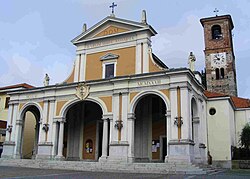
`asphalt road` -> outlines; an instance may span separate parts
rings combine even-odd
[[[8,178],[31,179],[82,179],[137,179],[184,179],[182,178],[189,179],[250,179],[250,170],[237,170],[215,173],[208,175],[172,175],[150,174],[145,173],[141,174],[119,173],[97,172],[84,172],[64,170],[53,170],[25,168],[19,167],[14,167],[0,166],[0,178]]]

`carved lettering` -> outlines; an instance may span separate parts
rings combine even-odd
[[[119,29],[117,28],[111,28],[113,29],[106,30],[105,29],[103,33],[104,37],[105,35],[109,35],[114,34],[119,32]]]
[[[161,80],[152,80],[150,81],[141,81],[137,82],[138,86],[152,86],[161,84]]]
[[[100,42],[87,44],[86,47],[87,48],[92,48],[99,47],[107,45],[114,44],[118,43],[131,41],[135,39],[135,36],[132,36],[128,37],[124,37],[108,40],[104,40]]]

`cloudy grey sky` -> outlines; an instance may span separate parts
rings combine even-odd
[[[69,74],[71,70],[75,56],[75,48],[70,41],[75,37],[81,33],[83,23],[87,23],[88,27],[92,26],[110,14],[109,5],[114,1],[110,0],[52,0],[0,0],[0,86],[4,86],[24,82],[37,86],[42,86],[44,76],[47,72],[51,79],[51,84],[62,82]],[[153,44],[153,52],[158,56],[170,67],[183,67],[187,66],[187,58],[190,51],[193,51],[197,59],[197,69],[201,71],[204,67],[204,51],[203,30],[199,20],[200,18],[214,16],[213,10],[216,8],[220,9],[219,15],[230,14],[233,19],[235,27],[233,31],[234,37],[233,39],[236,59],[238,88],[239,96],[250,98],[250,72],[249,68],[250,64],[250,1],[246,0],[193,0],[189,1],[179,0],[172,1],[168,0],[156,0],[152,1],[140,0],[115,0],[118,5],[115,13],[117,17],[123,18],[140,22],[141,12],[144,8],[147,12],[148,23],[154,27],[159,34],[152,38]]]

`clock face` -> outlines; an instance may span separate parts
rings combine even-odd
[[[222,53],[217,53],[211,54],[211,65],[214,67],[224,67],[226,64],[226,53],[224,52]]]

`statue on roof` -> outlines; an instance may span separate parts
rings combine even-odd
[[[44,86],[48,86],[49,85],[49,81],[50,79],[47,73],[46,72],[45,77],[43,82],[44,84]]]

